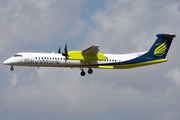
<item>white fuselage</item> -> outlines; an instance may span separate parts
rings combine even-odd
[[[80,67],[85,68],[89,65],[81,60],[66,60],[66,58],[60,54],[54,53],[36,53],[24,52],[20,52],[22,53],[17,53],[17,54],[10,58],[5,61],[4,62],[5,65],[18,66],[29,66],[46,67]],[[98,66],[100,63],[100,65],[112,63],[117,63],[117,65],[124,61],[130,60],[142,55],[143,54],[147,52],[137,52],[139,53],[123,54],[105,54],[103,55],[107,57],[107,60],[97,61],[92,61],[90,62],[91,66],[96,65]]]

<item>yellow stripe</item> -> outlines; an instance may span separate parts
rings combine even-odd
[[[128,68],[139,67],[149,65],[160,63],[165,62],[168,60],[166,59],[158,59],[160,60],[156,60],[144,62],[132,64],[122,65],[114,66],[115,69],[124,69]]]
[[[131,68],[144,66],[149,65],[160,63],[165,62],[168,60],[166,59],[158,59],[160,60],[155,60],[144,62],[132,64],[122,65],[116,65],[112,66],[112,65],[107,66],[109,65],[101,66],[103,65],[99,66],[91,66],[91,68],[95,68],[108,69],[126,69]],[[79,68],[88,68],[88,66],[67,66],[65,67]]]
[[[113,66],[99,66],[99,68],[103,68],[112,69],[115,67]]]

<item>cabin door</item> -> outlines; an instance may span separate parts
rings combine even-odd
[[[122,65],[122,58],[121,57],[117,57],[117,65]]]

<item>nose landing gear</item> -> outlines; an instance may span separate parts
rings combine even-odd
[[[12,65],[10,69],[12,71],[14,71],[14,69]]]

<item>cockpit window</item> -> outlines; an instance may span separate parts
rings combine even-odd
[[[12,57],[22,57],[22,55],[15,55]]]

